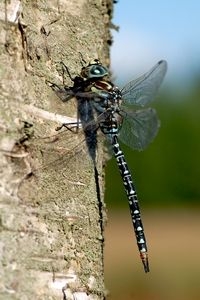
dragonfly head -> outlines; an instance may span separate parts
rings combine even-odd
[[[102,65],[98,59],[94,59],[94,60],[90,62],[88,66],[82,68],[81,75],[81,76],[87,80],[88,79],[100,79],[109,74],[108,69]]]

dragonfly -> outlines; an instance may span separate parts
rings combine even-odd
[[[89,154],[92,159],[94,164],[96,177],[98,177],[98,173],[96,167],[95,156],[97,141],[97,130],[100,129],[107,138],[111,145],[122,179],[129,205],[133,226],[140,255],[144,269],[146,273],[150,271],[149,267],[148,252],[146,239],[135,185],[123,152],[118,141],[120,140],[133,149],[139,150],[144,150],[155,137],[159,128],[159,122],[156,112],[153,108],[145,107],[150,104],[155,97],[167,71],[167,61],[161,60],[146,73],[140,77],[129,82],[121,90],[109,80],[109,71],[97,58],[85,67],[83,67],[79,75],[74,78],[71,75],[67,67],[63,64],[64,69],[73,82],[73,87],[65,86],[61,87],[53,83],[48,82],[51,87],[62,101],[68,101],[73,97],[77,98],[78,114],[84,132]],[[68,127],[69,123],[61,125]]]

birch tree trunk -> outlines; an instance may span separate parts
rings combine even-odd
[[[95,58],[99,58],[104,65],[109,65],[109,56],[110,34],[109,29],[112,10],[112,0],[79,0],[24,1],[12,0],[0,4],[0,102],[0,190],[1,194],[0,211],[0,299],[105,299],[103,260],[103,239],[99,219],[99,211],[92,163],[89,158],[81,133],[75,135],[69,131],[51,138],[45,138],[56,134],[55,128],[70,119],[65,117],[76,118],[76,102],[62,103],[44,81],[48,80],[58,84],[62,83],[61,61],[67,65],[73,77],[79,74],[83,64]],[[100,183],[103,174],[102,163],[102,149],[98,146],[98,168]],[[66,76],[65,85],[73,85]],[[66,159],[59,163],[64,154]]]

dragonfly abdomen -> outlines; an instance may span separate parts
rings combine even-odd
[[[138,202],[137,194],[134,185],[131,174],[128,168],[123,152],[120,148],[118,141],[117,135],[113,135],[112,138],[112,144],[114,155],[116,159],[120,172],[123,182],[125,190],[127,194],[132,221],[135,233],[139,251],[144,267],[145,272],[149,272],[149,267],[146,240],[140,214],[140,210]]]

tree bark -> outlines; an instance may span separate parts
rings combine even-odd
[[[0,4],[0,98],[0,189],[1,193],[0,212],[0,277],[0,299],[105,299],[103,260],[103,239],[99,219],[99,213],[93,169],[86,147],[82,141],[84,138],[82,133],[75,135],[69,131],[49,139],[43,138],[56,134],[55,128],[62,123],[76,117],[76,105],[73,100],[63,104],[44,81],[48,80],[58,84],[62,83],[61,61],[67,65],[73,77],[79,74],[83,64],[95,58],[99,58],[105,65],[109,66],[110,24],[112,9],[112,0],[87,0],[75,1],[71,0],[31,1],[10,0]],[[102,174],[103,150],[98,146],[98,162],[99,180],[103,191]],[[70,79],[66,77],[65,84],[71,86]]]

